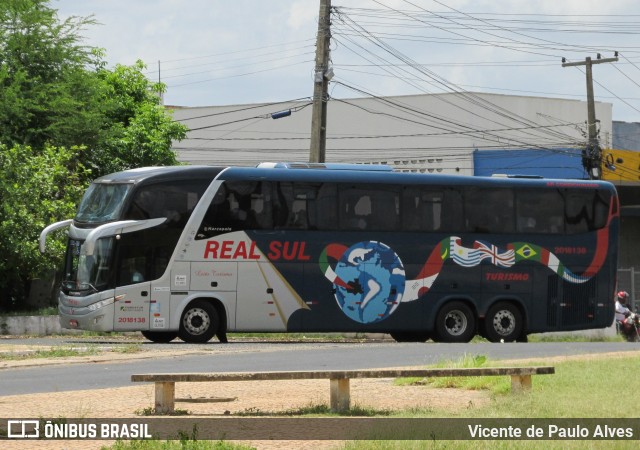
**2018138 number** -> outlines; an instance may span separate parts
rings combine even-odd
[[[120,323],[144,323],[146,322],[146,318],[142,317],[122,317],[118,319],[119,324]]]

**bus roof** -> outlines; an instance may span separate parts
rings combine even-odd
[[[141,182],[151,182],[175,179],[208,178],[212,180],[224,169],[223,167],[205,166],[159,166],[155,167],[146,167],[127,170],[106,175],[95,180],[96,183],[132,183],[137,184]]]
[[[276,168],[260,168],[232,167],[220,173],[219,179],[230,180],[253,179],[253,180],[327,182],[355,182],[379,184],[427,185],[458,186],[499,187],[536,187],[601,189],[615,191],[615,187],[610,182],[595,180],[550,179],[540,178],[486,177],[456,175],[434,174],[424,174],[400,172],[353,170],[338,170],[316,169],[295,170]]]
[[[262,162],[255,167],[260,168],[269,168],[292,169],[308,169],[331,170],[344,170],[367,171],[373,171],[392,172],[393,168],[389,165],[377,164],[364,164],[342,163],[321,163],[299,162]]]

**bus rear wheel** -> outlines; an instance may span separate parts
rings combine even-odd
[[[165,332],[145,331],[141,331],[141,334],[147,339],[152,342],[157,343],[169,343],[178,336],[178,332]]]
[[[196,300],[188,305],[184,311],[180,320],[179,337],[184,341],[190,343],[201,343],[208,342],[218,331],[220,321],[215,307],[209,302],[202,300]]]
[[[456,301],[445,304],[438,313],[435,326],[436,332],[436,338],[438,342],[463,343],[469,342],[475,334],[475,319],[471,308],[462,302]]]
[[[426,342],[429,338],[428,334],[424,332],[391,332],[390,335],[396,342],[418,342],[422,343]]]
[[[484,322],[484,334],[489,341],[494,342],[512,342],[520,339],[523,329],[523,320],[522,315],[518,307],[513,304],[504,302],[500,302],[492,306],[487,313]]]

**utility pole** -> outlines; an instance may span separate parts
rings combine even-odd
[[[595,104],[593,87],[592,66],[594,64],[614,62],[618,61],[618,52],[615,52],[615,57],[602,59],[598,52],[596,60],[592,60],[591,57],[586,57],[585,62],[577,62],[567,63],[565,58],[562,59],[562,67],[577,66],[586,65],[587,102],[588,110],[587,122],[588,128],[588,141],[586,149],[583,152],[583,164],[589,175],[590,179],[601,179],[602,153],[598,138],[597,123],[595,109]]]
[[[327,109],[328,93],[328,84],[333,73],[329,70],[329,62],[330,40],[331,35],[330,28],[330,20],[331,0],[320,0],[319,16],[316,49],[316,62],[314,76],[314,87],[311,132],[310,143],[310,153],[309,162],[325,162]]]

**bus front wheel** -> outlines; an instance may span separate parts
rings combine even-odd
[[[484,322],[484,334],[489,341],[494,342],[512,342],[520,339],[523,328],[523,320],[522,315],[518,307],[513,304],[504,302],[500,302],[492,306],[487,313]]]
[[[179,337],[184,341],[190,343],[202,343],[207,342],[218,332],[219,324],[219,318],[215,307],[209,302],[202,300],[196,300],[188,305],[184,311],[181,318],[179,332]]]
[[[465,343],[470,341],[475,334],[475,319],[471,308],[462,302],[456,301],[445,304],[438,313],[435,324],[437,341],[441,342],[460,343]]]
[[[152,342],[157,343],[169,343],[178,336],[178,332],[163,332],[145,331],[141,331],[141,334],[147,339]]]

